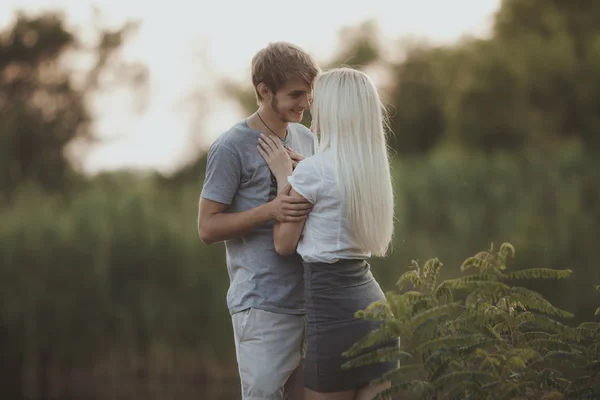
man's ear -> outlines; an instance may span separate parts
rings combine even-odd
[[[257,89],[261,96],[264,101],[270,101],[271,99],[271,91],[267,86],[267,85],[261,82],[261,83],[258,84]]]

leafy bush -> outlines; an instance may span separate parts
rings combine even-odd
[[[410,270],[402,274],[397,283],[399,291],[386,292],[386,301],[377,302],[356,314],[360,318],[384,320],[382,327],[363,338],[347,351],[346,355],[355,356],[365,349],[390,337],[401,337],[401,345],[398,349],[367,353],[346,363],[347,368],[379,360],[404,360],[399,368],[382,377],[379,381],[390,380],[394,383],[390,389],[382,394],[412,394],[424,399],[540,399],[544,398],[593,399],[600,397],[600,323],[585,322],[574,328],[558,320],[574,317],[570,313],[556,307],[535,291],[511,284],[520,280],[567,279],[572,271],[537,268],[511,272],[506,265],[507,258],[516,252],[511,244],[505,243],[497,250],[491,248],[465,260],[461,267],[464,277],[437,282],[443,264],[436,258],[428,260],[422,268],[415,261]],[[412,290],[403,290],[408,285],[412,286]]]

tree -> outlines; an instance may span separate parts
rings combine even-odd
[[[76,35],[65,27],[64,17],[57,13],[32,16],[19,13],[13,25],[0,34],[0,141],[0,200],[8,201],[18,187],[24,183],[31,182],[39,185],[49,192],[63,192],[68,190],[76,173],[75,159],[68,154],[69,146],[78,143],[81,147],[97,140],[93,131],[93,116],[90,109],[90,102],[94,95],[105,86],[104,82],[112,80],[111,84],[131,84],[135,90],[146,89],[147,71],[144,66],[119,63],[118,51],[128,36],[135,31],[136,24],[128,23],[116,30],[99,30],[97,42],[88,49]],[[94,61],[88,70],[80,71],[68,65],[87,56]],[[83,72],[82,79],[78,79],[79,72]]]
[[[49,193],[63,193],[69,190],[78,173],[73,159],[68,154],[68,147],[78,141],[85,144],[97,140],[93,131],[93,116],[90,110],[90,102],[94,94],[105,87],[103,82],[113,77],[111,84],[132,84],[134,89],[146,89],[147,71],[143,66],[119,63],[118,51],[128,35],[134,31],[135,24],[129,23],[116,30],[98,30],[98,42],[87,49],[77,36],[65,27],[64,18],[61,14],[46,14],[31,16],[19,13],[13,25],[0,34],[0,205],[8,203],[22,185],[32,183]],[[22,375],[25,358],[25,344],[28,321],[24,318],[30,310],[9,309],[0,316],[0,389],[4,398],[19,399],[24,397]],[[42,399],[47,397],[49,372],[46,366],[51,362],[53,337],[48,337],[38,343],[37,355],[39,393]],[[53,318],[52,307],[49,303],[37,310],[36,323],[64,327],[69,325]],[[86,55],[92,57],[92,67],[83,71],[83,79],[78,80],[77,71],[68,64]],[[20,275],[6,275],[14,286],[18,286],[20,277],[31,262],[23,259],[19,266]],[[38,296],[37,287],[28,286],[29,296]],[[56,232],[44,233],[56,239]],[[48,278],[61,279],[53,272]]]

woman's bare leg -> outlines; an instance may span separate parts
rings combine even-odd
[[[321,393],[305,388],[305,400],[353,400],[356,392],[355,390],[345,391],[341,392],[327,393]]]
[[[353,400],[372,400],[376,395],[385,390],[391,387],[391,382],[388,381],[381,384],[371,386],[367,386],[363,387],[356,391],[355,398],[354,396]]]

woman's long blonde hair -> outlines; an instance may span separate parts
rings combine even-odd
[[[392,186],[385,126],[385,111],[374,83],[366,74],[358,70],[343,67],[330,70],[317,77],[314,90],[314,102],[311,109],[313,121],[311,127],[317,138],[317,152],[328,150],[334,158],[335,172],[340,192],[346,196],[343,202],[350,228],[358,245],[363,249],[371,252],[372,256],[385,256],[392,239],[394,228],[394,196]]]

